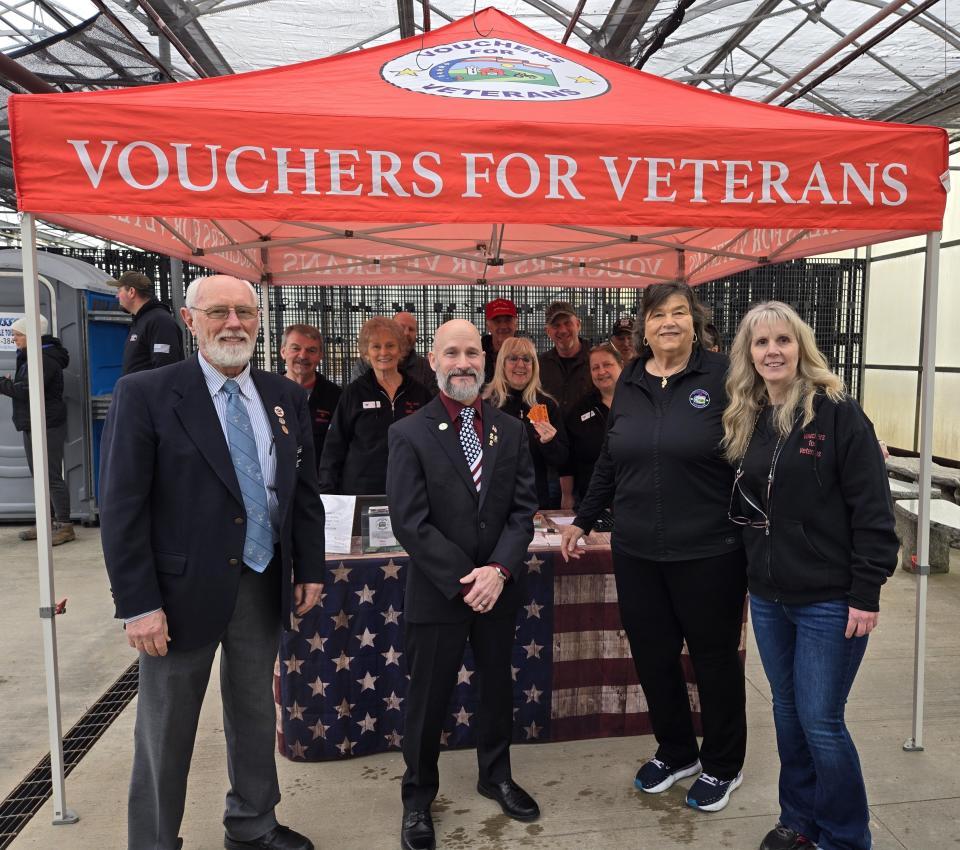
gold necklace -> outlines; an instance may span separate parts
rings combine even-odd
[[[687,365],[689,360],[689,357],[676,369],[667,374],[656,375],[661,378],[661,389],[665,389],[667,386],[668,379],[683,371]],[[655,358],[653,363],[656,363]]]

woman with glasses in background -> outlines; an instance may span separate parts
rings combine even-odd
[[[761,850],[870,850],[871,841],[866,793],[857,752],[843,720],[846,699],[878,618],[880,587],[895,569],[899,547],[886,472],[873,426],[818,350],[812,329],[786,304],[773,301],[753,307],[742,320],[732,348],[727,388],[729,402],[723,418],[726,455],[737,467],[730,505],[730,519],[742,527],[747,552],[751,615],[761,660],[772,691],[775,726],[781,764],[779,790],[781,811],[778,825],[761,841]]]
[[[533,343],[527,338],[512,337],[504,340],[497,357],[493,378],[486,387],[483,394],[493,405],[522,420],[527,426],[529,444],[535,470],[539,509],[560,508],[559,504],[552,504],[549,489],[549,480],[568,459],[568,446],[566,433],[557,402],[541,388],[538,358]]]
[[[402,328],[396,321],[383,317],[372,317],[363,324],[359,332],[358,347],[361,357],[371,367],[345,387],[333,414],[319,462],[318,475],[321,494],[378,495],[385,493],[388,452],[387,431],[394,422],[417,411],[433,398],[428,389],[399,370],[399,364],[409,350],[409,341]]]
[[[655,754],[638,769],[634,786],[646,793],[661,793],[683,778],[697,776],[685,796],[688,806],[710,812],[722,810],[741,781],[746,747],[745,681],[739,651],[746,586],[745,559],[741,537],[727,519],[727,500],[734,473],[721,448],[727,357],[704,350],[701,344],[705,310],[690,288],[680,283],[650,285],[644,292],[637,341],[640,354],[625,367],[616,388],[603,446],[573,524],[563,530],[563,557],[578,557],[578,536],[591,529],[603,510],[612,503],[615,518],[611,547],[620,613],[658,746]],[[685,640],[697,681],[703,731],[702,745],[698,746],[681,655]]]

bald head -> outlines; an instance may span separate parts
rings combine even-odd
[[[434,338],[433,348],[429,355],[430,364],[436,373],[438,385],[448,397],[469,405],[475,400],[482,386],[484,375],[484,358],[479,331],[469,321],[457,319],[446,322],[438,328]]]
[[[418,333],[418,323],[416,318],[412,313],[405,311],[401,311],[394,315],[393,320],[399,324],[402,329],[410,350],[414,349]]]

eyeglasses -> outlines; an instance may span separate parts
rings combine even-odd
[[[748,494],[744,492],[740,484],[740,480],[743,476],[742,468],[738,468],[732,488],[728,510],[728,519],[736,525],[756,528],[769,529],[769,518],[767,514]],[[760,515],[763,519],[750,518],[734,514],[734,500],[737,494],[753,509]],[[772,484],[772,475],[768,478],[767,497],[767,504],[769,504],[770,491]]]
[[[210,308],[187,307],[191,310],[204,313],[209,318],[218,321],[226,320],[232,312],[236,315],[237,319],[242,322],[251,320],[257,317],[260,313],[259,309],[251,307],[245,306],[230,307],[226,306],[215,306]]]
[[[506,357],[506,362],[513,364],[520,362],[527,364],[532,363],[533,357],[529,355],[510,355]]]

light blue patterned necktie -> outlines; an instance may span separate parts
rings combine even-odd
[[[242,494],[246,515],[246,535],[243,553],[243,562],[252,569],[261,573],[266,569],[273,557],[273,537],[263,476],[251,423],[244,403],[239,394],[239,385],[234,379],[227,379],[221,388],[227,393],[226,417],[228,446]]]

